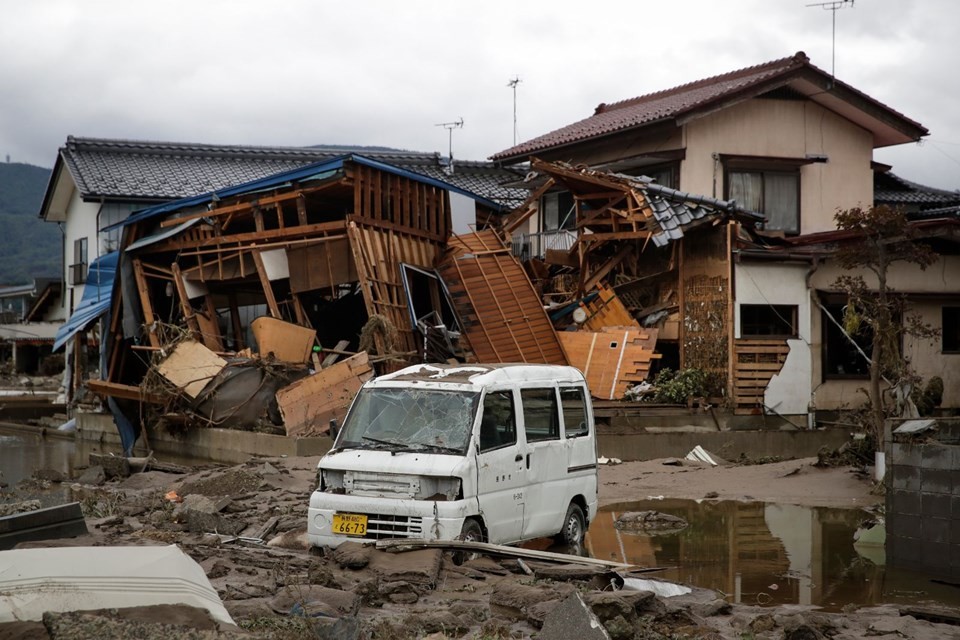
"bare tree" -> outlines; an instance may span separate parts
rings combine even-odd
[[[901,209],[882,205],[868,208],[854,208],[838,211],[835,218],[839,230],[851,232],[853,238],[840,243],[835,256],[841,266],[850,272],[836,279],[834,286],[847,295],[848,302],[844,310],[843,324],[848,335],[855,335],[865,324],[872,332],[869,373],[869,427],[876,438],[878,450],[882,450],[885,412],[881,382],[885,377],[892,385],[898,385],[910,376],[900,348],[902,337],[908,335],[921,338],[934,336],[937,332],[915,315],[904,316],[906,299],[890,287],[888,279],[890,266],[897,262],[913,264],[924,270],[938,259],[937,253],[916,238],[907,216]]]

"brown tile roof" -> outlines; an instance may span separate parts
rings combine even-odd
[[[828,74],[810,63],[809,58],[801,51],[792,56],[745,68],[649,94],[609,104],[600,104],[592,116],[494,154],[490,160],[523,160],[539,151],[582,141],[664,120],[679,118],[723,100],[751,97],[779,86],[777,80],[788,80],[805,69],[829,79]],[[848,85],[833,79],[837,87],[851,93],[891,115],[921,129],[922,126]]]

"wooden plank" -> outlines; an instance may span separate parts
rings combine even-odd
[[[563,347],[568,361],[583,372],[593,397],[610,400],[622,398],[628,387],[647,378],[652,360],[661,357],[654,352],[657,334],[656,329],[640,331],[629,328],[620,329],[607,328],[602,331],[559,332],[558,336]]]
[[[634,565],[599,559],[511,546],[499,545],[490,543],[455,540],[435,540],[411,539],[385,539],[376,541],[376,548],[390,552],[402,552],[427,548],[436,548],[485,553],[493,555],[533,560],[537,560],[567,564],[580,564],[625,570],[632,569]]]
[[[290,288],[293,293],[298,293],[332,287],[339,284],[355,282],[359,279],[355,262],[350,252],[349,241],[345,236],[332,241],[313,245],[300,246],[286,249],[290,275]]]
[[[252,321],[251,329],[256,340],[261,358],[271,354],[280,361],[302,364],[309,362],[313,346],[316,340],[316,332],[312,329],[304,327],[275,318],[265,317],[259,317]]]
[[[251,252],[255,263],[257,272],[259,276],[266,300],[268,309],[272,317],[280,319],[281,315],[273,290],[264,265],[262,257],[259,251],[255,250]]]
[[[129,385],[101,380],[91,379],[85,382],[86,387],[92,392],[102,397],[112,397],[154,404],[164,404],[168,398],[161,394],[147,392],[138,386]]]
[[[196,339],[201,339],[201,332],[199,323],[196,317],[187,294],[180,268],[177,263],[173,263],[171,267],[174,282],[178,295],[184,320]]]
[[[140,299],[144,320],[145,327],[148,339],[151,345],[156,347],[160,346],[159,339],[156,333],[153,329],[155,318],[147,284],[143,269],[142,264],[139,258],[132,258],[132,264],[136,283]]]
[[[361,385],[374,375],[366,352],[362,352],[295,382],[279,390],[276,395],[278,406],[283,417],[287,436],[302,437],[321,435],[328,432],[330,419],[341,421]]]
[[[215,305],[214,305],[212,295],[208,294],[204,297],[204,312],[197,315],[197,319],[200,326],[203,343],[210,349],[216,352],[223,352],[224,348],[220,332]]]
[[[158,366],[156,371],[190,397],[194,398],[200,393],[210,380],[220,372],[227,364],[225,360],[198,342],[190,340],[178,343],[171,354]]]

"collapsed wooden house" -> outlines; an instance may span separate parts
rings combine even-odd
[[[544,260],[530,259],[527,264],[558,328],[578,329],[560,332],[570,363],[588,372],[596,356],[597,337],[584,342],[582,331],[601,332],[600,344],[617,344],[623,354],[631,342],[638,347],[631,378],[620,356],[599,367],[600,371],[614,367],[617,373],[592,387],[595,397],[620,398],[626,387],[624,382],[638,382],[647,377],[653,343],[664,367],[701,369],[712,374],[737,408],[752,409],[768,380],[779,369],[787,350],[786,340],[735,340],[732,319],[733,256],[738,245],[764,217],[727,201],[685,193],[656,184],[648,178],[621,175],[534,160],[531,167],[539,174],[528,202],[503,220],[506,232],[516,232],[530,216],[537,215],[543,196],[554,189],[571,193],[576,239],[568,249],[547,249]],[[625,331],[609,333],[611,327],[621,327]]]
[[[169,406],[170,396],[184,396],[192,411],[203,407],[203,388],[224,390],[218,372],[227,360],[252,356],[262,370],[264,362],[292,364],[297,372],[278,373],[277,368],[255,380],[254,391],[269,387],[274,391],[297,380],[310,367],[318,370],[341,355],[362,353],[382,372],[426,359],[469,358],[469,344],[460,341],[460,326],[444,285],[435,271],[455,224],[462,229],[500,214],[500,204],[450,184],[360,156],[349,155],[231,188],[146,209],[125,220],[119,272],[105,344],[103,380],[90,380],[88,387],[108,398]],[[175,367],[157,366],[177,352],[183,362]],[[351,379],[364,379],[373,369],[362,366]],[[204,383],[182,394],[197,379]],[[175,371],[197,369],[178,378]],[[154,370],[167,382],[157,383]],[[224,408],[209,411],[222,417]]]

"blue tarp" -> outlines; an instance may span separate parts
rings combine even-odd
[[[90,265],[81,300],[67,322],[58,330],[53,347],[54,351],[58,350],[73,336],[87,327],[102,315],[107,312],[110,306],[112,292],[118,260],[119,251],[114,251],[98,258]]]

